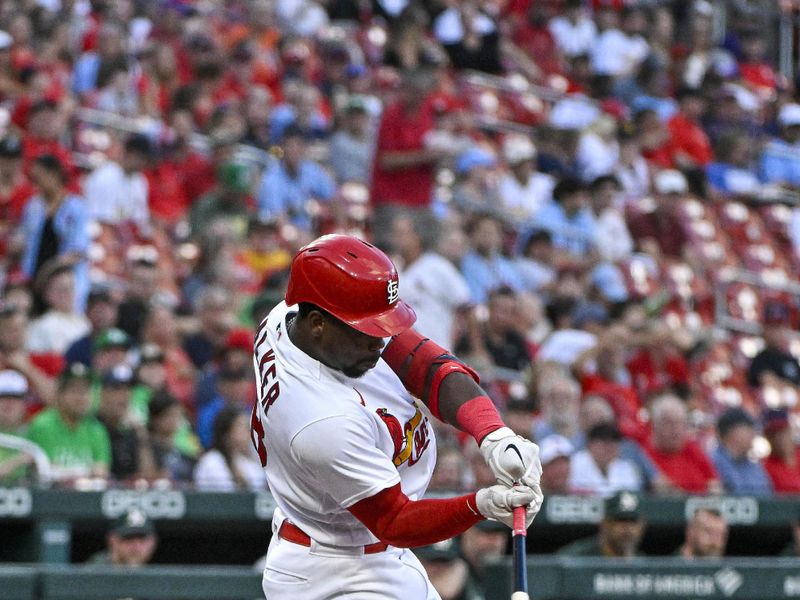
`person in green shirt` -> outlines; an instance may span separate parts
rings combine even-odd
[[[633,492],[621,491],[605,501],[605,514],[599,526],[598,535],[578,540],[560,549],[557,554],[564,556],[592,556],[612,558],[629,558],[640,556],[639,548],[646,526],[640,511],[640,498]]]
[[[93,477],[104,478],[108,476],[111,459],[111,449],[108,434],[96,417],[90,414],[92,373],[83,363],[74,363],[67,366],[60,376],[55,406],[44,410],[35,417],[30,424],[27,436],[29,440],[39,445],[50,458],[54,479],[62,481],[74,480],[80,477]]]
[[[25,425],[26,399],[29,393],[28,381],[23,374],[18,371],[10,369],[0,370],[0,434],[21,438],[25,438]],[[19,483],[27,478],[33,459],[32,455],[19,449],[13,438],[6,441],[0,440],[0,483],[5,484]]]

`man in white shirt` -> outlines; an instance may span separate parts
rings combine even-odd
[[[609,75],[615,77],[624,77],[633,74],[641,63],[649,54],[651,48],[641,33],[647,29],[647,18],[641,7],[630,6],[624,8],[622,14],[622,29],[616,27],[616,14],[610,7],[602,11],[603,19],[608,19],[608,26],[597,38],[593,46],[591,55],[594,72],[599,75]],[[598,22],[602,20],[598,14]]]
[[[629,257],[633,250],[633,240],[625,222],[624,216],[617,206],[615,200],[621,189],[619,182],[615,176],[611,175],[597,177],[590,185],[591,201],[591,207],[595,219],[597,248],[603,259],[613,262]]]
[[[633,462],[620,457],[620,444],[622,436],[614,423],[601,423],[591,428],[587,434],[587,448],[577,452],[571,457],[570,488],[577,491],[588,492],[609,497],[619,490],[640,491],[642,487],[642,479],[641,474]]]
[[[595,42],[597,31],[595,23],[583,10],[583,0],[565,0],[563,11],[563,15],[557,16],[550,21],[549,28],[560,51],[568,57],[572,57],[583,54],[588,54]]]
[[[453,264],[433,249],[438,239],[439,225],[432,216],[418,213],[410,213],[396,219],[393,226],[393,245],[400,256],[400,297],[413,307],[417,315],[416,330],[443,347],[453,349],[455,341],[453,331],[456,312],[470,303],[470,293],[465,279]]]
[[[555,185],[554,177],[536,171],[535,164],[537,152],[535,146],[527,136],[509,135],[503,142],[503,156],[510,171],[502,177],[499,186],[499,195],[507,210],[522,222],[526,222],[534,218],[539,209],[552,198],[552,192]]]
[[[150,231],[149,192],[148,182],[142,172],[152,158],[152,146],[149,139],[145,135],[135,134],[126,140],[123,155],[119,163],[112,160],[107,161],[93,171],[84,181],[84,193],[91,218],[105,224],[116,224],[132,222],[139,228],[140,233],[146,234]]]
[[[30,323],[27,334],[26,348],[30,352],[63,354],[72,343],[87,334],[90,329],[90,323],[85,315],[76,311],[75,280],[72,265],[56,262],[44,265],[40,277],[40,288],[47,308],[46,312]]]

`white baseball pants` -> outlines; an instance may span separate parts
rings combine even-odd
[[[361,549],[351,550],[320,545],[312,541],[310,547],[283,540],[274,534],[268,550],[262,584],[266,600],[441,600],[427,576],[421,563],[410,550],[390,547],[385,552],[364,555]]]

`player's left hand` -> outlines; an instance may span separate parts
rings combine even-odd
[[[494,474],[498,483],[511,486],[515,483],[520,483],[529,487],[538,487],[542,471],[538,446],[532,442],[515,434],[509,427],[503,427],[492,432],[483,439],[480,445],[480,450],[486,462]]]

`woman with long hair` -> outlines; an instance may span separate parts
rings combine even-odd
[[[197,489],[207,491],[225,491],[248,490],[256,491],[266,489],[266,480],[264,472],[250,442],[248,416],[238,407],[226,407],[218,415],[214,423],[213,441],[210,449],[201,457],[194,471],[194,482]]]

